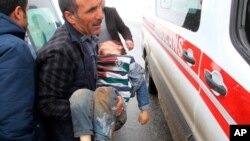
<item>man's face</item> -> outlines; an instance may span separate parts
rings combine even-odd
[[[74,25],[73,26],[80,32],[88,36],[95,35],[100,33],[101,25],[102,20],[104,16],[103,13],[102,0],[76,0],[76,3],[78,7],[77,14],[77,15],[75,18],[76,21]]]

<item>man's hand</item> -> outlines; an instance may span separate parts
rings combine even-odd
[[[116,116],[119,116],[122,112],[124,108],[123,105],[123,101],[122,96],[117,96],[117,101],[116,106],[117,108],[116,112]]]
[[[125,41],[126,47],[129,49],[127,50],[132,50],[134,48],[134,44],[132,40],[127,40]]]

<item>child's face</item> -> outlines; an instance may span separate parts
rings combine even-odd
[[[99,54],[102,55],[114,54],[121,55],[123,47],[120,45],[119,45],[112,41],[105,41],[107,42],[100,43],[99,46]]]

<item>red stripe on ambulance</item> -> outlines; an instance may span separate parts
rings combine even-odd
[[[198,73],[199,67],[201,71],[199,76],[202,81],[207,87],[214,96],[230,116],[231,117],[225,117],[228,115],[223,115],[218,109],[218,105],[216,105],[214,101],[207,96],[210,94],[205,93],[205,91],[201,89],[200,95],[219,124],[227,136],[229,137],[229,125],[233,123],[229,123],[227,118],[231,118],[238,124],[250,124],[250,109],[246,107],[250,106],[250,93],[245,89],[227,73],[210,58],[198,48],[189,42],[184,39],[182,45],[183,50],[190,48],[194,51],[194,58],[199,62],[202,54],[201,66],[197,65],[190,67],[197,75]],[[169,42],[171,40],[168,36],[173,34],[174,38],[179,40],[180,38],[183,39],[183,38],[176,34],[172,33],[169,31],[163,31],[158,29],[165,29],[160,27],[160,25],[155,25],[148,20],[144,19],[144,25],[150,32],[158,42],[164,50],[173,60],[186,77],[193,85],[198,91],[199,87],[199,82],[197,82],[174,56],[169,52],[169,48],[173,48]],[[216,71],[220,73],[223,78],[224,83],[227,88],[227,94],[224,96],[216,96],[210,87],[206,83],[204,76],[204,70],[212,71]],[[178,56],[184,61],[180,55]],[[176,53],[178,54],[178,50]]]

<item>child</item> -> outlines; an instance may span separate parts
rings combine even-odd
[[[145,79],[144,80],[144,75],[145,71],[140,65],[136,63],[133,57],[129,55],[127,55],[124,49],[120,44],[113,41],[107,41],[99,44],[99,54],[97,62],[98,66],[98,77],[97,86],[111,86],[117,89],[119,93],[124,99],[125,103],[129,102],[130,97],[133,97],[133,94],[136,93],[139,108],[141,111],[138,120],[142,125],[147,123],[149,119],[149,101],[148,92]],[[116,130],[118,130],[127,120],[123,117],[126,116],[126,112],[124,111],[121,116],[118,117],[116,123]]]
[[[117,44],[112,41],[107,41],[100,44],[100,48],[99,51],[100,55],[98,58],[98,79],[97,84],[98,88],[94,91],[86,89],[80,89],[74,92],[74,93],[70,98],[70,104],[72,120],[73,124],[74,136],[79,137],[81,141],[85,141],[98,140],[108,141],[112,139],[113,131],[117,130],[123,126],[126,121],[126,113],[125,109],[117,118],[115,114],[116,108],[117,95],[121,95],[127,103],[132,93],[136,92],[139,107],[141,111],[138,119],[141,124],[146,124],[149,120],[149,114],[148,110],[149,106],[149,100],[146,83],[144,79],[144,69],[135,62],[133,57],[128,55],[124,55],[125,52],[122,46]]]

